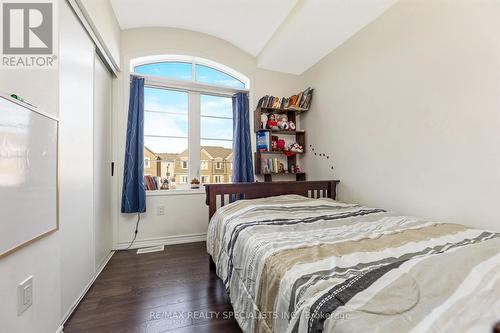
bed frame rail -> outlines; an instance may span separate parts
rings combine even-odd
[[[266,182],[244,183],[222,184],[209,184],[205,185],[206,195],[206,203],[209,207],[209,218],[210,220],[218,208],[238,200],[247,199],[252,199],[289,194],[295,194],[313,198],[336,198],[336,187],[340,180],[326,180],[324,181],[298,181]]]

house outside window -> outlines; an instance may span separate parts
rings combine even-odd
[[[209,183],[210,176],[203,176],[202,174],[201,179],[201,183],[205,184],[208,183]]]
[[[192,178],[197,178],[204,182],[230,180],[232,176],[232,168],[226,167],[224,163],[232,162],[232,130],[233,126],[232,111],[232,96],[237,92],[249,92],[249,79],[228,67],[208,60],[195,57],[171,55],[173,56],[151,56],[131,60],[131,72],[139,74],[145,78],[144,105],[144,131],[145,155],[157,163],[151,163],[144,173],[176,182],[178,189],[186,188]],[[220,176],[215,179],[215,174]]]
[[[221,175],[215,175],[214,178],[214,182],[217,183],[222,183],[222,179],[223,179]]]
[[[149,169],[151,167],[150,158],[146,157],[144,160],[144,167],[145,169]]]

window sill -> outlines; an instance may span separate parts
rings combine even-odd
[[[185,189],[163,190],[156,190],[146,191],[146,195],[147,197],[152,196],[166,196],[187,195],[204,195],[205,191],[204,187],[202,187],[198,189]]]

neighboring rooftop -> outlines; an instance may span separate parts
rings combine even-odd
[[[206,151],[212,158],[220,158],[225,159],[229,157],[232,153],[232,149],[218,146],[201,146],[201,149]],[[178,158],[182,156],[187,156],[188,151],[187,149],[180,154],[166,153],[157,153],[153,151],[147,147],[145,147],[147,150],[164,161],[173,161]]]

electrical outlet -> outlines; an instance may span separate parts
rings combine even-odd
[[[31,276],[19,284],[17,289],[18,293],[18,316],[19,316],[23,313],[32,305],[33,301],[33,277]]]
[[[158,206],[157,209],[157,215],[160,216],[165,215],[165,206]]]

